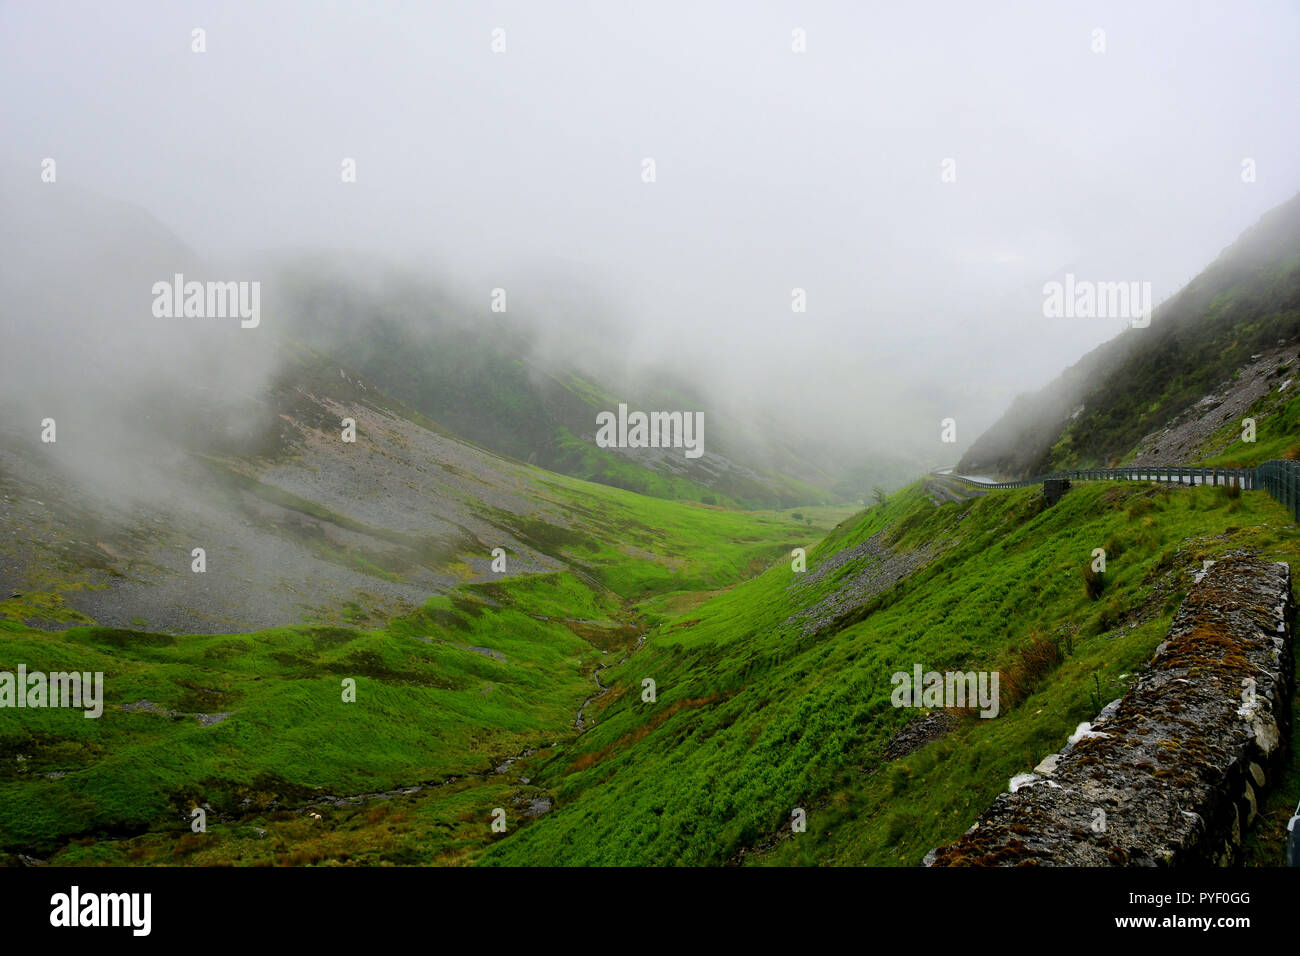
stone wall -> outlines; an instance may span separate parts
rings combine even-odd
[[[1126,695],[1108,705],[1093,723],[1081,725],[1065,748],[1012,781],[1013,792],[1002,793],[962,839],[929,853],[925,863],[937,866],[974,865],[1229,865],[1238,860],[1242,836],[1256,816],[1262,791],[1277,782],[1289,748],[1294,670],[1291,628],[1293,609],[1288,564],[1231,556],[1210,565],[1193,586],[1150,663]]]

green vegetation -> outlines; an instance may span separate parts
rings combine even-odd
[[[950,542],[941,556],[837,626],[806,635],[789,617],[825,596],[854,566],[801,587],[786,564],[674,616],[664,615],[648,647],[611,673],[616,689],[603,699],[596,726],[537,774],[560,798],[556,812],[492,847],[484,862],[633,863],[724,863],[741,853],[765,862],[916,864],[927,849],[961,834],[1010,778],[1059,748],[1077,723],[1095,715],[1098,685],[1107,700],[1117,696],[1159,642],[1200,561],[1232,548],[1252,547],[1283,561],[1297,556],[1285,510],[1260,492],[1231,499],[1222,488],[1176,489],[1080,483],[1054,508],[1043,510],[1038,489],[993,494],[962,504],[933,508],[916,485],[836,530],[814,552],[820,559],[882,531],[903,552],[930,540]],[[1023,697],[995,719],[963,718],[949,735],[893,762],[883,758],[888,740],[916,713],[890,707],[890,675],[917,663],[928,669],[995,670],[1022,676]],[[1092,548],[1108,541],[1119,555],[1108,561],[1106,600],[1090,600],[1077,570]],[[782,840],[782,827],[795,806],[809,809],[809,832]],[[658,700],[644,704],[638,691],[645,676],[657,681]],[[1046,638],[1058,651],[1060,664],[1037,650]]]
[[[1288,515],[1262,492],[1080,482],[1053,508],[1044,508],[1039,489],[995,493],[935,508],[919,483],[829,528],[824,509],[804,508],[826,535],[818,543],[790,541],[790,514],[743,514],[640,498],[597,486],[571,503],[590,528],[604,522],[610,537],[543,540],[590,572],[524,576],[462,587],[377,630],[291,626],[258,633],[179,637],[84,626],[53,634],[4,623],[0,668],[103,670],[108,675],[105,716],[95,721],[68,710],[0,711],[0,833],[6,851],[41,854],[58,863],[693,863],[917,863],[927,849],[958,836],[1012,777],[1058,748],[1075,725],[1123,690],[1160,640],[1200,561],[1243,546],[1284,561],[1298,557]],[[898,756],[886,748],[918,712],[890,706],[891,674],[917,665],[936,670],[998,670],[1003,677],[1002,712],[993,720],[960,713],[948,732]],[[921,557],[894,587],[845,599],[867,571]],[[1104,590],[1091,597],[1079,569],[1098,545],[1108,550]],[[599,663],[608,692],[587,704],[583,734],[572,725],[578,705],[597,692],[590,671]],[[417,786],[421,790],[336,806],[327,799]],[[785,824],[795,806],[808,810],[808,832],[792,836]],[[791,571],[789,548],[808,547],[808,572]],[[207,807],[208,833],[190,833],[189,812]],[[341,702],[343,677],[357,679],[357,704]],[[1252,848],[1258,862],[1276,862],[1277,842]],[[508,832],[489,830],[494,807],[507,809]],[[555,806],[535,819],[525,813],[536,799]],[[646,677],[657,685],[653,704],[641,699]],[[523,753],[503,774],[493,768]],[[557,478],[569,494],[581,483]]]
[[[339,598],[341,627],[305,623],[250,633],[178,636],[96,626],[68,603],[85,567],[111,568],[93,546],[72,541],[29,590],[0,600],[0,669],[104,671],[107,700],[98,721],[70,709],[0,710],[0,861],[24,853],[58,864],[912,864],[962,833],[1014,775],[1031,768],[1126,687],[1159,642],[1202,561],[1241,548],[1293,563],[1300,554],[1290,516],[1264,492],[1080,481],[1050,509],[1036,486],[936,506],[917,482],[890,496],[876,486],[866,511],[825,504],[826,494],[793,478],[771,486],[705,486],[644,468],[578,439],[578,423],[607,401],[594,383],[544,377],[484,333],[450,330],[417,348],[382,334],[348,353],[417,412],[345,378],[347,398],[434,430],[433,413],[509,454],[569,473],[551,474],[498,458],[492,465],[526,478],[528,509],[473,502],[473,514],[560,569],[473,583],[465,555],[485,550],[472,533],[438,542],[360,521],[261,479],[245,445],[203,460],[222,477],[218,493],[275,509],[277,533],[379,581],[402,581],[420,567],[466,583],[392,618],[353,593]],[[1043,460],[1059,467],[1114,456],[1207,388],[1231,361],[1300,329],[1289,303],[1300,265],[1288,258],[1263,288],[1223,266],[1234,293],[1190,293],[1184,338],[1151,328],[1156,347],[1129,345],[1088,358],[1086,411],[1042,448]],[[1226,421],[1203,445],[1207,465],[1239,466],[1300,454],[1300,406],[1282,362],[1268,393],[1253,406],[1258,441],[1240,442],[1240,421]],[[991,720],[965,710],[933,716],[891,705],[892,673],[922,669],[999,672],[1002,710]],[[1247,851],[1251,862],[1276,865],[1296,774],[1290,791],[1273,795]],[[277,407],[304,428],[335,428],[333,414],[286,388]],[[292,455],[295,439],[272,419],[251,430],[257,459]],[[308,390],[339,369],[304,350],[297,373]],[[741,511],[745,503],[788,500],[798,510]],[[793,809],[807,810],[807,833],[789,832]],[[190,832],[196,806],[208,814],[207,833]],[[506,810],[507,831],[490,829],[494,809]],[[1107,551],[1104,573],[1089,565],[1096,547]],[[356,703],[343,701],[345,679],[356,680]],[[792,569],[795,548],[806,550],[807,570]],[[485,394],[467,403],[458,390],[472,386]]]
[[[1257,422],[1255,442],[1242,441],[1242,427],[1239,418],[1220,429],[1206,444],[1208,448],[1224,448],[1221,452],[1208,457],[1199,463],[1210,466],[1237,467],[1255,466],[1265,461],[1276,459],[1300,460],[1300,395],[1295,394],[1295,386],[1282,393],[1275,388],[1256,402],[1244,417],[1254,417]]]
[[[1300,346],[1300,258],[1296,238],[1300,233],[1300,196],[1271,211],[1183,290],[1156,309],[1149,328],[1129,329],[1091,352],[1039,393],[1018,398],[1007,413],[964,454],[958,470],[1024,476],[1078,467],[1109,466],[1131,453],[1141,438],[1158,430],[1239,372],[1253,357],[1283,345]]]
[[[0,670],[102,670],[107,676],[104,716],[92,721],[71,710],[0,710],[0,853],[24,853],[64,864],[560,863],[564,864],[917,863],[926,851],[962,833],[1009,779],[1059,748],[1074,726],[1121,693],[1160,641],[1201,560],[1244,547],[1287,562],[1297,558],[1293,523],[1267,494],[1222,488],[1079,482],[1051,509],[1037,488],[997,492],[935,507],[919,482],[860,511],[815,504],[788,511],[748,512],[645,496],[567,476],[534,474],[537,508],[527,515],[480,505],[482,517],[567,570],[462,585],[395,619],[380,620],[358,605],[343,616],[373,628],[298,625],[245,634],[174,636],[93,626],[64,603],[71,585],[52,570],[38,590],[0,602]],[[992,720],[961,711],[905,747],[899,734],[922,715],[891,706],[891,675],[918,664],[927,670],[997,670],[1002,679],[1002,711]],[[232,470],[230,488],[396,546],[403,557],[371,573],[401,575],[411,562],[453,569],[454,550],[362,524]],[[1224,460],[1294,444],[1298,401],[1273,394],[1259,403],[1259,446],[1229,447]],[[1252,861],[1276,864],[1281,841],[1260,834],[1249,846]],[[21,622],[35,616],[75,625],[62,632],[35,631]],[[791,835],[787,822],[796,806],[808,811],[808,832]],[[367,564],[369,555],[336,547],[333,561]],[[1277,798],[1263,809],[1269,834],[1283,811]],[[188,828],[195,806],[208,812],[206,834]],[[507,811],[507,832],[489,829],[494,808]],[[357,703],[342,702],[343,679],[356,680]],[[792,571],[793,548],[807,550],[807,571]],[[1106,571],[1090,570],[1095,547],[1106,548]]]
[[[775,556],[810,542],[780,514],[727,512],[648,498],[554,476],[549,490],[581,532],[503,514],[521,537],[550,554],[562,554],[575,571],[515,577],[461,587],[376,630],[299,626],[242,634],[181,637],[83,625],[52,634],[19,624],[59,603],[57,591],[18,595],[3,603],[0,669],[104,671],[106,680],[104,716],[94,721],[67,709],[0,710],[0,849],[57,855],[59,863],[169,860],[180,842],[209,862],[303,862],[317,859],[431,862],[463,851],[459,838],[445,838],[442,810],[452,813],[519,786],[490,773],[503,758],[573,737],[575,710],[592,691],[591,669],[607,655],[627,653],[639,634],[633,600],[653,590],[660,597],[734,582],[766,566]],[[330,795],[369,793],[418,784],[439,784],[422,795],[416,817],[434,829],[403,832],[403,840],[423,834],[422,842],[402,848],[363,832],[373,807],[359,806],[357,840],[314,857],[295,836],[258,837],[257,829],[297,834],[308,806]],[[187,826],[194,806],[208,807],[212,837],[232,844],[199,844]],[[845,509],[813,508],[820,535]],[[357,681],[357,703],[342,702],[342,679]]]

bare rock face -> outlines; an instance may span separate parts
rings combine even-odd
[[[1233,864],[1238,859],[1242,836],[1256,816],[1261,792],[1278,779],[1291,730],[1290,703],[1294,679],[1291,626],[1293,608],[1288,564],[1232,556],[1212,564],[1189,593],[1150,664],[1126,696],[1106,707],[1094,722],[1080,726],[1065,749],[1014,780],[1014,792],[1002,793],[962,839],[927,854],[926,865],[1172,866]]]
[[[1212,392],[1171,420],[1162,430],[1143,437],[1131,465],[1136,466],[1175,465],[1220,453],[1230,446],[1236,435],[1232,435],[1226,443],[1215,444],[1210,440],[1226,422],[1241,422],[1259,399],[1274,390],[1279,399],[1288,393],[1289,379],[1279,374],[1278,369],[1295,360],[1295,346],[1288,346],[1252,356],[1232,380],[1222,383]]]

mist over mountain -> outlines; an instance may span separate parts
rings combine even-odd
[[[1112,7],[1087,15],[1014,4],[986,13],[954,8],[922,24],[916,12],[755,6],[739,21],[718,8],[666,16],[643,10],[550,13],[517,3],[482,11],[455,6],[388,17],[284,3],[252,9],[134,5],[128,10],[6,8],[6,76],[4,161],[20,180],[49,194],[82,189],[133,204],[226,279],[262,279],[267,303],[278,300],[271,264],[331,255],[331,280],[370,267],[419,281],[423,301],[402,306],[414,332],[434,314],[490,339],[500,330],[561,370],[581,371],[609,394],[636,379],[688,385],[685,397],[760,434],[757,442],[735,433],[727,456],[759,469],[781,465],[765,446],[795,447],[810,473],[862,473],[869,483],[905,477],[891,462],[946,465],[1022,391],[1038,386],[1117,329],[1103,320],[1044,323],[1041,284],[1064,273],[1150,280],[1162,300],[1212,257],[1214,237],[1237,232],[1291,193],[1300,171],[1285,133],[1300,118],[1285,69],[1260,84],[1235,73],[1217,84],[1189,64],[1245,56],[1256,70],[1290,57],[1283,39],[1296,14],[1283,4],[1256,20],[1207,5],[1184,19],[1178,42],[1136,42],[1161,35],[1174,9]],[[167,373],[146,349],[131,380],[162,379]],[[273,84],[265,38],[284,28],[298,39],[275,53]],[[19,90],[36,69],[60,68],[67,81]],[[275,364],[268,333],[234,347],[267,353],[247,365]],[[204,336],[187,323],[169,331],[193,339],[166,352],[203,351]],[[942,419],[957,419],[956,446],[938,441]],[[1094,53],[1091,31],[1104,21],[1110,45]],[[1259,164],[1258,182],[1241,182],[1243,156]],[[128,229],[111,239],[121,255],[135,255]],[[489,310],[496,288],[509,296],[506,314]],[[61,286],[99,287],[68,269]],[[57,182],[40,182],[45,158],[57,162]],[[285,326],[268,304],[261,332]],[[162,261],[140,281],[182,270]],[[1158,139],[1142,134],[1154,115],[1163,117]],[[807,53],[792,52],[793,29],[807,37]],[[95,228],[68,222],[60,240]],[[194,52],[193,29],[204,30],[204,52]]]
[[[1058,379],[1037,392],[1018,397],[1006,414],[968,449],[957,466],[959,471],[1026,477],[1062,468],[1115,466],[1143,437],[1161,428],[1227,382],[1261,352],[1300,347],[1300,198],[1299,194],[1271,211],[1227,248],[1192,281],[1153,312],[1149,327],[1128,329],[1070,366]]]
[[[0,358],[0,396],[9,412],[3,419],[6,430],[37,439],[45,419],[54,419],[57,442],[46,447],[48,464],[111,498],[130,502],[185,495],[157,472],[155,465],[174,456],[178,446],[216,450],[254,427],[256,402],[279,364],[275,351],[240,328],[238,319],[159,319],[153,314],[154,284],[180,273],[207,280],[213,268],[141,206],[108,199],[76,185],[56,190],[9,165],[0,177],[5,256],[0,257],[0,290],[7,318]]]
[[[453,282],[414,265],[371,256],[317,253],[222,266],[202,260],[147,212],[75,189],[53,193],[8,171],[5,201],[15,250],[0,276],[0,289],[16,315],[43,317],[15,327],[6,355],[5,389],[30,423],[50,418],[95,439],[62,461],[102,492],[116,483],[126,495],[157,495],[139,463],[167,456],[177,445],[204,452],[252,440],[267,427],[267,389],[285,373],[286,355],[300,344],[327,354],[461,436],[505,455],[557,471],[652,494],[788,505],[838,496],[864,497],[875,483],[893,484],[929,464],[913,449],[875,453],[821,435],[813,425],[694,378],[664,355],[654,360],[627,351],[617,323],[591,301],[575,304],[581,280],[553,278],[517,289],[514,312],[490,313]],[[673,449],[599,449],[595,444],[597,414],[622,404],[635,409],[700,411],[708,423],[708,459],[694,462]],[[226,283],[235,275],[259,275],[259,319],[154,315],[156,282],[171,286],[179,274],[186,281]],[[706,491],[657,484],[649,470]],[[518,306],[518,296],[535,289],[537,304]]]

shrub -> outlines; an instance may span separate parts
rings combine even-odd
[[[1127,516],[1132,520],[1148,513],[1155,509],[1155,503],[1149,498],[1141,498],[1131,504],[1127,511]]]
[[[1056,668],[1063,659],[1058,643],[1040,632],[1034,632],[1027,644],[1020,648],[1011,664],[999,673],[999,695],[1007,706],[1014,706],[1029,696],[1044,677]]]
[[[1098,675],[1094,672],[1093,677],[1093,688],[1089,691],[1091,705],[1094,713],[1099,713],[1107,703],[1104,699],[1104,692]]]
[[[1081,568],[1087,596],[1092,600],[1099,599],[1104,589],[1104,574],[1093,570],[1091,563],[1085,563]]]
[[[919,818],[916,814],[908,812],[899,812],[891,815],[887,820],[885,836],[885,841],[892,846],[898,844],[902,837],[916,829],[920,822]]]
[[[1029,497],[1019,509],[1016,515],[1017,520],[1021,522],[1026,522],[1036,517],[1044,511],[1047,507],[1047,500],[1045,494],[1040,494]]]
[[[1115,627],[1123,620],[1124,612],[1118,600],[1112,598],[1103,609],[1098,619],[1098,633],[1102,633]]]

